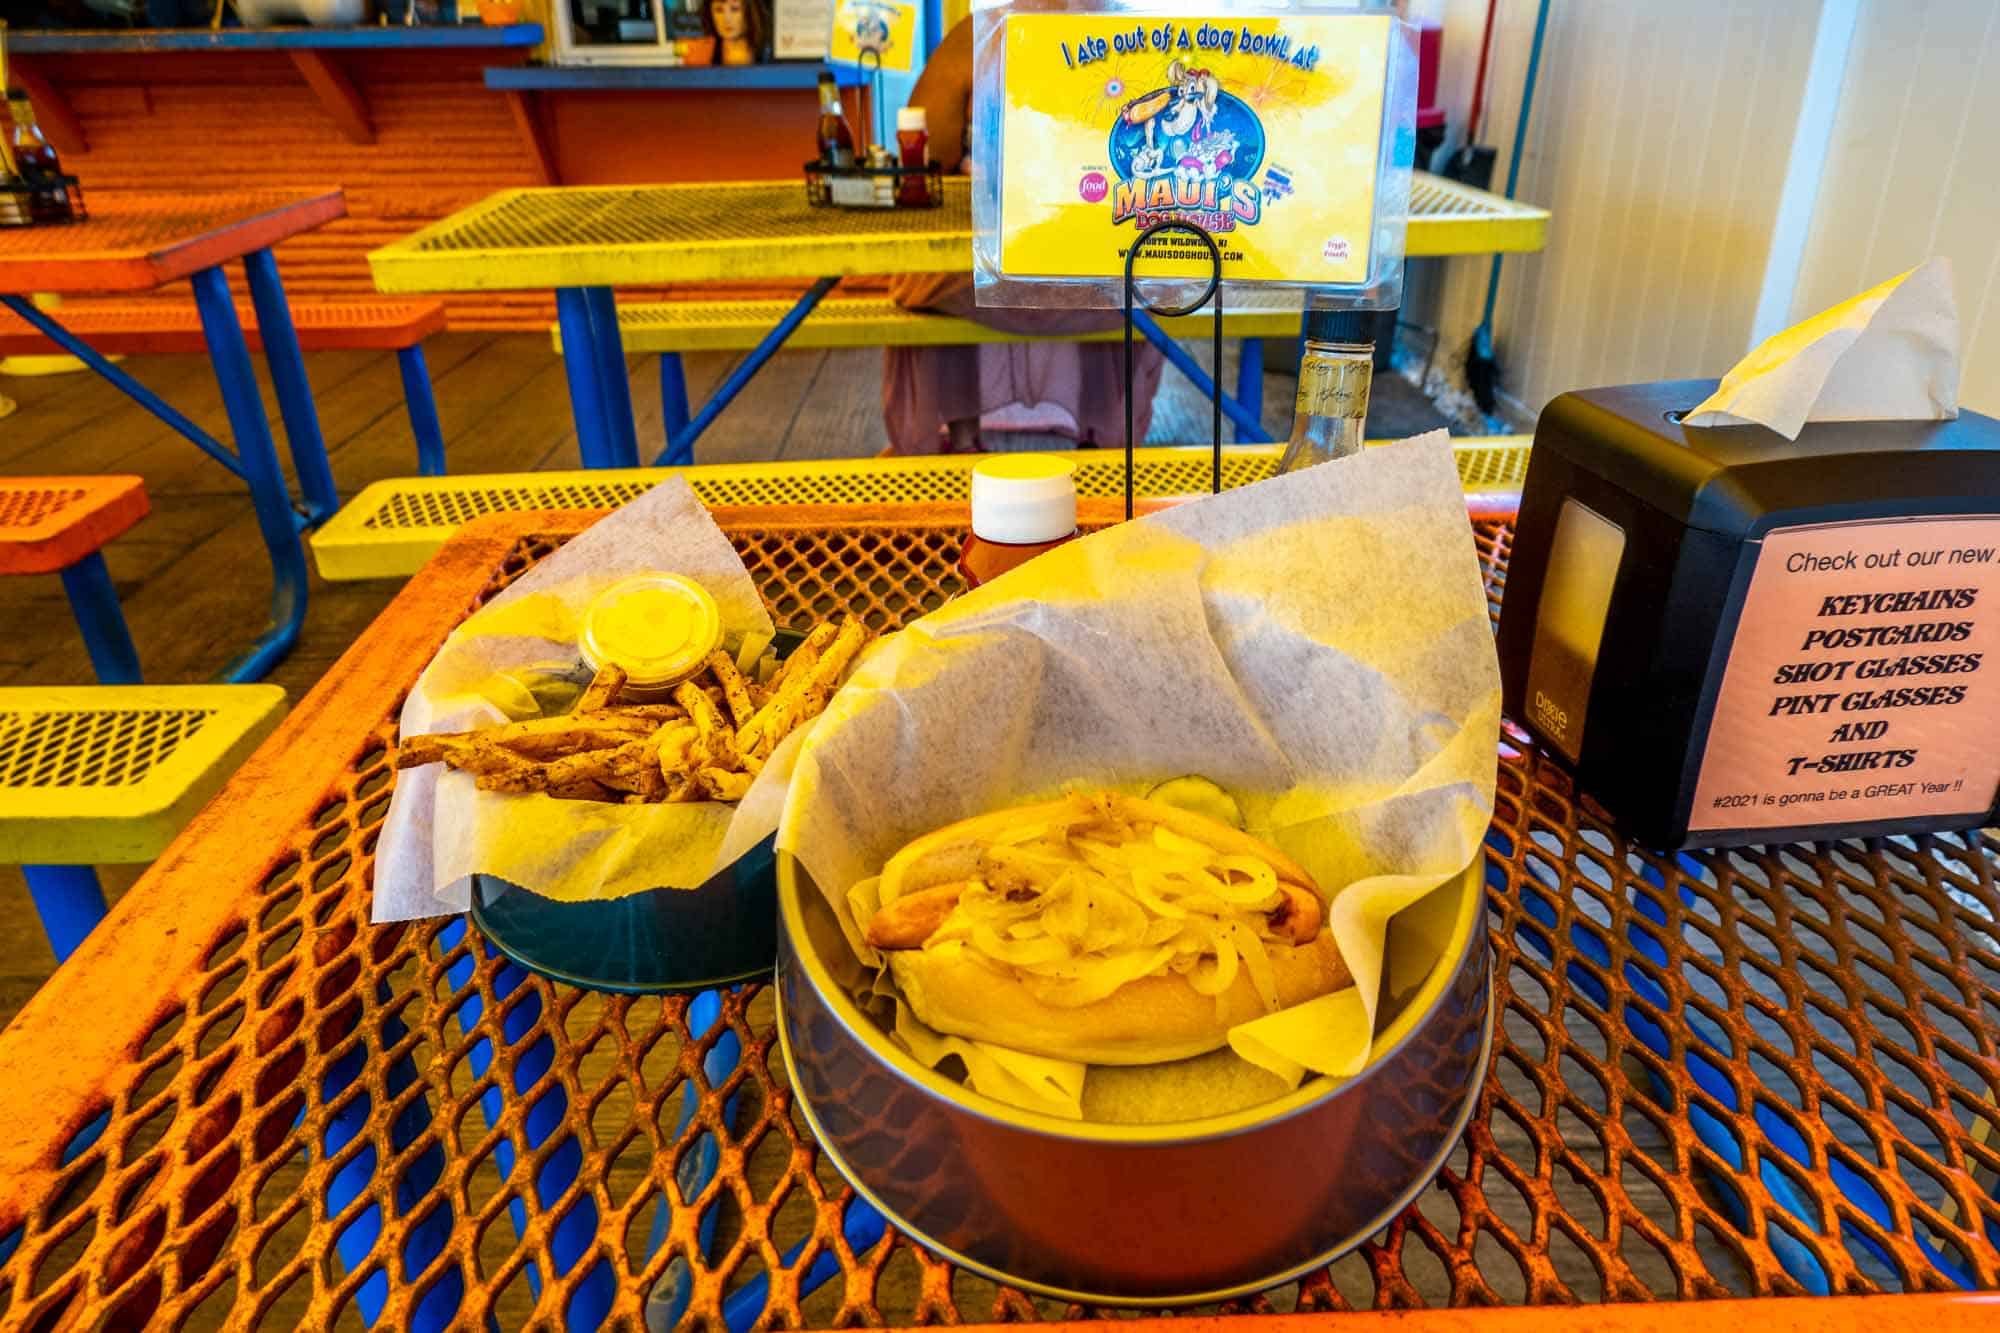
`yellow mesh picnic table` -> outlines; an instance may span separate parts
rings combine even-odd
[[[802,183],[787,181],[505,190],[369,255],[377,287],[386,292],[500,290],[864,275],[957,270],[968,267],[973,234],[969,181],[948,179],[943,205],[935,210],[845,210],[809,206]],[[1407,240],[1410,257],[1540,250],[1550,214],[1443,178],[1416,172]]]

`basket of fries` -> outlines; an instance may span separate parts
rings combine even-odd
[[[783,630],[748,673],[718,649],[698,676],[679,685],[680,703],[618,704],[620,669],[600,670],[568,713],[469,732],[415,737],[398,752],[399,767],[437,761],[475,774],[475,785],[493,791],[545,792],[554,799],[643,803],[741,800],[776,744],[823,708],[829,677],[837,676],[865,635],[857,621],[825,622],[808,635]],[[777,948],[774,847],[769,837],[692,891],[659,889],[596,902],[568,903],[551,900],[494,875],[473,876],[469,912],[474,924],[502,953],[539,974],[590,989],[625,992],[698,989],[740,982],[768,973]]]
[[[794,750],[871,637],[860,620],[841,616],[802,634],[776,631],[733,549],[683,482],[668,482],[580,535],[467,619],[424,670],[405,705],[395,762],[400,774],[376,862],[375,919],[389,921],[465,909],[494,946],[531,970],[581,986],[632,993],[696,989],[768,973],[776,952],[773,841]]]

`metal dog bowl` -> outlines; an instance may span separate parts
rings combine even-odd
[[[776,949],[774,838],[767,838],[700,886],[692,889],[656,888],[609,901],[565,903],[547,899],[494,876],[473,876],[469,914],[474,925],[503,955],[541,976],[585,989],[621,993],[677,993],[698,991],[768,976]]]
[[[1482,1081],[1492,1038],[1481,855],[1459,878],[1391,922],[1381,1015],[1370,1066],[1351,1080],[1310,1079],[1290,1094],[1206,1118],[1151,1124],[1079,1123],[1019,1109],[981,1096],[909,1057],[857,1003],[850,988],[862,972],[821,893],[792,857],[778,858],[778,901],[782,923],[777,978],[779,1031],[788,1074],[812,1130],[834,1165],[864,1198],[927,1248],[997,1281],[1086,1304],[1192,1304],[1227,1300],[1286,1281],[1328,1263],[1382,1227],[1430,1182],[1465,1127]],[[1450,930],[1442,957],[1417,949],[1412,913],[1429,916],[1432,937]]]

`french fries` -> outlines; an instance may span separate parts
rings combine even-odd
[[[598,671],[578,701],[573,711],[584,712],[600,709],[608,705],[623,687],[627,679],[627,673],[615,666],[606,666]]]
[[[734,726],[741,727],[748,723],[755,710],[749,691],[748,684],[735,663],[725,654],[718,650],[709,657],[709,669],[721,686]]]
[[[698,674],[675,687],[672,703],[618,704],[626,674],[612,666],[597,673],[570,713],[461,732],[403,737],[398,746],[395,765],[400,769],[438,762],[473,775],[480,790],[612,803],[739,802],[781,740],[817,715],[871,635],[859,619],[847,616],[817,625],[790,657],[780,663],[771,651],[747,644],[738,658],[714,651]]]

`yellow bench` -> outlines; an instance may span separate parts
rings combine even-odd
[[[624,504],[667,477],[680,476],[711,506],[754,505],[882,504],[967,501],[973,456],[951,456],[529,473],[383,480],[369,485],[309,538],[320,574],[329,582],[407,576],[422,566],[460,525],[485,514],[543,509],[609,508]],[[1517,492],[1526,472],[1531,436],[1465,437],[1452,442],[1467,493]],[[1155,447],[1135,450],[1134,490],[1144,496],[1199,495],[1210,488],[1211,454],[1206,447]],[[1123,451],[1080,450],[1070,455],[1076,463],[1079,493],[1090,497],[1123,495]],[[1225,447],[1222,482],[1227,489],[1271,476],[1278,454],[1276,445]]]
[[[274,685],[0,687],[0,863],[21,865],[58,960],[67,957],[106,910],[93,867],[99,864],[146,862],[156,858],[280,719],[286,698],[283,689]]]

